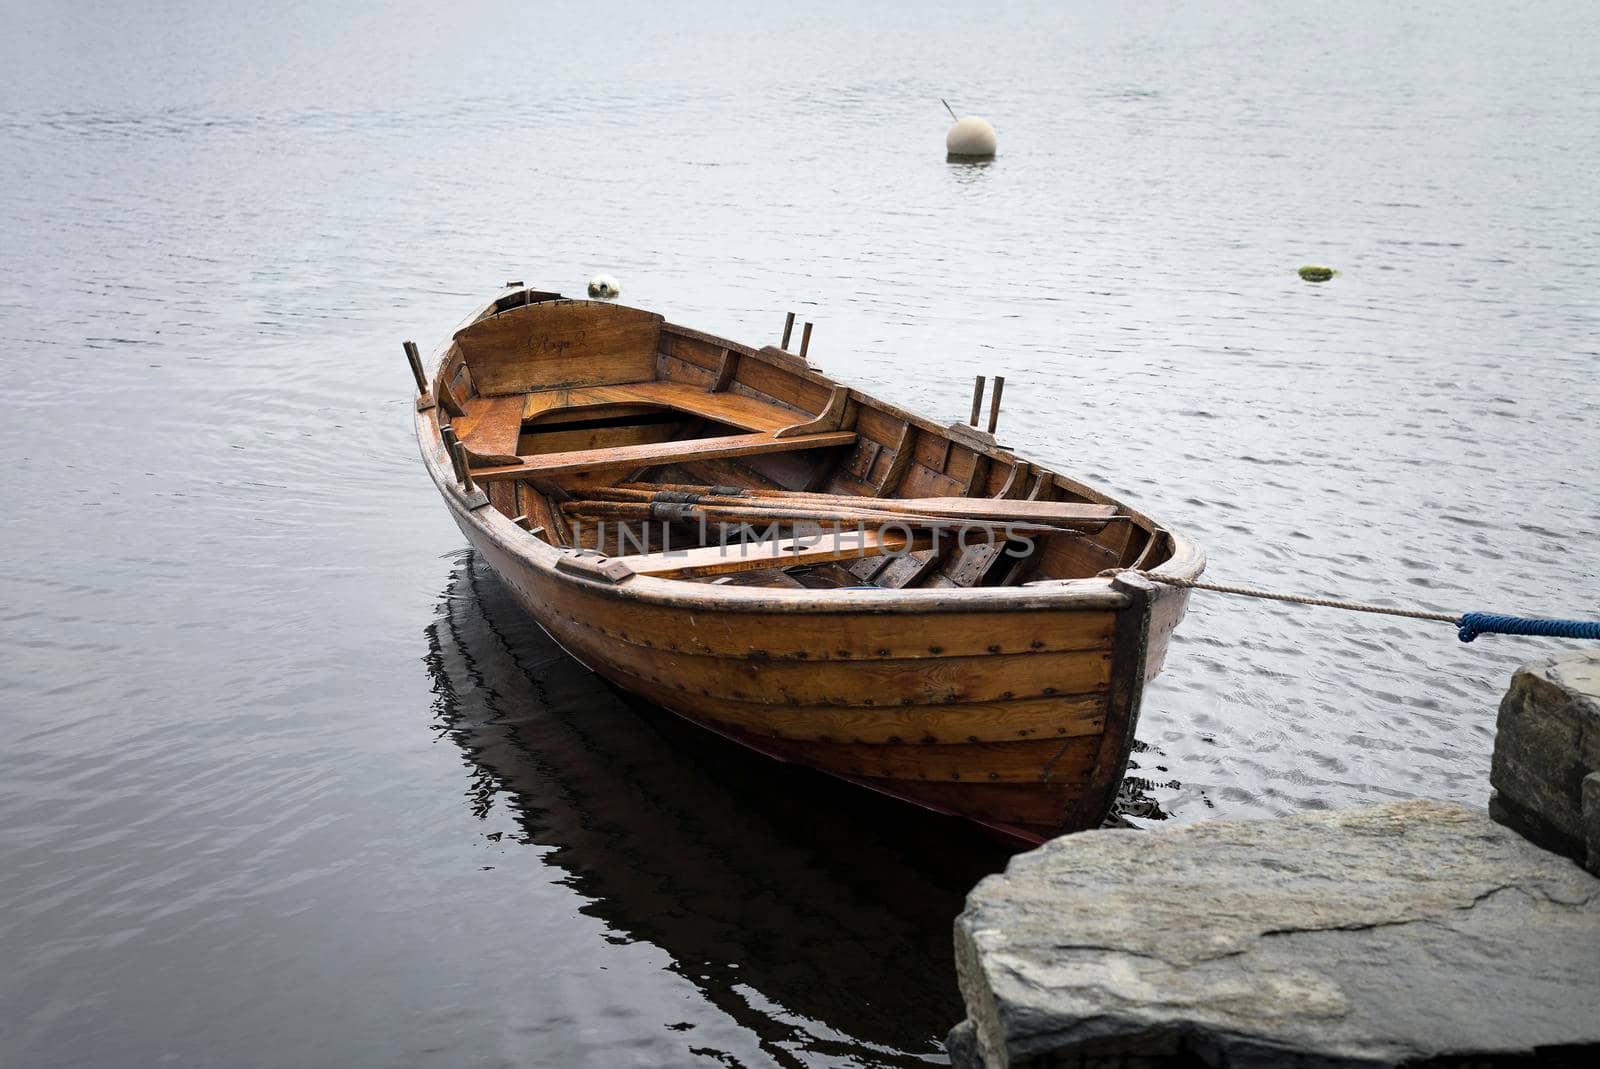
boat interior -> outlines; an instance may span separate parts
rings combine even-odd
[[[971,423],[943,427],[836,383],[807,364],[810,324],[799,354],[789,352],[792,315],[781,345],[756,349],[667,323],[657,314],[605,302],[566,300],[554,294],[516,289],[456,333],[429,383],[412,348],[408,349],[422,392],[419,408],[433,407],[459,483],[466,473],[495,509],[550,546],[573,550],[559,566],[615,581],[637,574],[690,582],[785,588],[930,588],[1010,586],[1091,577],[1109,569],[1157,566],[1171,554],[1171,539],[1150,521],[1070,479],[1013,456],[992,437],[1000,394],[992,395],[989,431],[977,427],[983,384],[974,395]]]

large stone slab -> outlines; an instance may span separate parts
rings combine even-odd
[[[1564,655],[1526,665],[1516,673],[1500,707],[1491,773],[1490,815],[1539,844],[1586,862],[1590,871],[1600,873],[1600,780],[1585,788],[1585,782],[1600,774],[1600,653],[1586,652]]]
[[[1600,1053],[1600,882],[1568,859],[1543,851],[1478,811],[1443,803],[1416,801],[1300,815],[1280,820],[1206,823],[1152,832],[1103,830],[1061,838],[1013,859],[1006,872],[979,882],[956,925],[956,959],[969,1018],[951,1036],[951,1056],[958,1066],[1039,1064],[1128,1069],[1163,1065],[1343,1067],[1591,1063]]]

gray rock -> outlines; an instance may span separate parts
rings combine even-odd
[[[952,1060],[959,1066],[1029,1064],[1135,1067],[1168,1065],[1346,1067],[1525,1063],[1558,1064],[1600,1056],[1600,881],[1468,808],[1422,800],[1300,815],[1280,820],[1205,823],[1152,832],[1105,830],[1067,836],[1013,859],[1005,873],[979,882],[956,925],[956,961],[969,1018],[951,1037]]]
[[[1491,775],[1490,816],[1547,848],[1586,862],[1592,872],[1600,873],[1600,851],[1588,846],[1589,827],[1600,817],[1592,807],[1585,811],[1584,778],[1600,770],[1600,654],[1579,652],[1526,665],[1517,672],[1500,706]]]

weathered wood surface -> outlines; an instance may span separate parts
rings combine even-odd
[[[852,432],[832,432],[778,440],[769,434],[748,434],[674,442],[568,452],[520,457],[519,465],[490,468],[474,474],[481,480],[574,474],[611,469],[627,469],[671,463],[684,460],[751,456],[766,453],[827,448],[852,443],[856,437]]]
[[[452,424],[473,461],[492,463],[498,458],[516,457],[522,417],[522,402],[519,396],[477,397],[464,402],[463,414]]]
[[[528,420],[546,419],[562,410],[631,404],[645,406],[664,406],[753,431],[775,431],[793,422],[793,413],[786,409],[737,394],[710,393],[685,383],[665,381],[649,381],[615,385],[542,391],[526,395],[522,418]],[[582,415],[590,416],[601,414],[590,412]]]
[[[784,352],[754,349],[607,303],[557,301],[479,317],[440,352],[436,382],[449,388],[439,407],[416,413],[425,461],[471,542],[559,643],[612,682],[755,749],[1031,840],[1097,823],[1123,769],[1143,681],[1157,669],[1188,592],[1163,590],[1147,601],[1116,593],[1095,572],[1133,562],[1192,578],[1204,563],[1197,550],[1096,490],[1014,456],[981,432],[948,427],[852,391]],[[752,519],[861,513],[1072,528],[1048,535],[1037,558],[1010,566],[998,558],[999,543],[954,554],[928,549],[896,529],[807,538],[734,565],[720,547],[606,559],[557,549],[597,540],[567,521],[583,514],[585,494],[647,505],[665,485],[628,486],[653,470],[689,487],[737,486],[703,504],[745,510]],[[452,416],[475,459],[514,441],[518,463],[472,467],[494,506],[473,511],[437,442],[439,422]],[[879,590],[802,589],[783,569],[840,583],[870,577]],[[668,433],[706,433],[706,421],[748,433],[660,442],[646,440]],[[1074,580],[1042,587],[976,588],[1026,578]],[[661,523],[628,517],[636,534]],[[715,585],[743,576],[760,585]]]
[[[790,510],[811,508],[821,512],[833,510],[872,511],[979,521],[1011,522],[1058,526],[1103,526],[1117,514],[1115,506],[1101,504],[953,497],[905,498],[869,498],[858,495],[792,492],[752,489],[736,494],[718,494],[712,485],[664,484],[626,484],[597,493],[616,499],[648,500],[663,491],[698,495],[703,503],[730,506]]]
[[[559,300],[513,308],[459,330],[454,337],[472,368],[478,392],[487,396],[523,393],[554,388],[636,382],[653,378],[662,316],[602,302]]]

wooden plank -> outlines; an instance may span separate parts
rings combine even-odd
[[[715,377],[715,371],[708,371],[696,364],[662,353],[657,357],[657,381],[673,382],[691,385],[700,388],[709,388]]]
[[[847,531],[757,543],[733,543],[665,553],[633,555],[615,558],[629,567],[635,574],[679,578],[703,577],[778,567],[789,567],[874,556],[901,551],[915,542],[901,533]]]
[[[562,429],[561,423],[552,424],[536,433],[530,433],[522,438],[525,448],[513,451],[513,456],[499,461],[500,465],[518,462],[518,456],[542,455],[564,452],[610,448],[648,443],[666,443],[681,435],[682,427],[670,421],[631,425]]]
[[[464,413],[454,421],[453,425],[464,446],[474,455],[475,460],[480,457],[513,456],[517,455],[517,442],[522,421],[523,401],[519,396],[502,397],[478,397],[463,403]]]
[[[522,457],[520,465],[488,468],[473,474],[480,480],[575,474],[599,470],[660,465],[690,460],[735,457],[833,447],[853,443],[856,438],[855,432],[840,431],[779,440],[768,434],[750,434],[592,450],[585,450]]]
[[[730,347],[728,342],[714,341],[683,334],[668,325],[664,325],[660,343],[661,352],[668,356],[699,367],[715,374],[721,363],[721,354]]]
[[[783,409],[749,397],[721,392],[713,393],[688,383],[656,381],[604,388],[598,392],[611,399],[663,404],[710,419],[751,430],[770,431],[776,430],[792,422],[792,414]]]
[[[776,706],[817,706],[887,708],[1085,696],[1107,690],[1111,672],[1111,654],[1104,650],[1015,654],[812,662],[690,656],[632,644],[584,642],[582,634],[569,636],[585,651],[584,661],[599,670],[652,681],[695,696],[714,695],[729,699]],[[617,564],[626,558],[608,558],[606,564]],[[564,621],[550,621],[561,631]]]
[[[709,720],[756,734],[801,741],[934,745],[947,743],[1020,741],[1032,738],[1071,737],[1100,734],[1104,727],[1105,695],[1092,694],[1062,699],[1034,699],[1006,702],[891,707],[777,706],[702,696],[696,700],[696,712]]]
[[[522,306],[481,320],[458,331],[455,338],[465,355],[479,393],[488,396],[520,393],[566,386],[589,386],[653,379],[662,316],[602,302],[560,300]]]
[[[579,411],[564,414],[563,409],[586,410],[601,406],[646,405],[664,406],[752,431],[771,431],[793,423],[793,414],[788,410],[747,396],[727,393],[709,393],[703,388],[684,382],[652,380],[648,381],[583,388],[550,390],[529,394],[524,403],[523,418],[545,422],[567,415],[571,418],[591,418],[609,415],[609,412]]]
[[[816,412],[825,407],[831,392],[830,388],[803,378],[795,373],[777,367],[760,359],[745,359],[740,361],[731,388],[744,387],[782,404],[788,405],[805,413]]]
[[[951,445],[949,438],[941,434],[919,431],[915,436],[913,444],[913,460],[934,472],[944,474]]]
[[[838,611],[822,614],[794,614],[776,608],[756,613],[702,612],[687,614],[680,608],[631,602],[625,606],[583,591],[566,591],[556,612],[586,629],[588,644],[622,643],[660,649],[672,654],[758,661],[762,663],[885,660],[1109,650],[1115,614],[1113,610],[1019,612],[996,609],[969,612],[907,613],[883,616],[850,611],[846,598]]]

